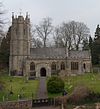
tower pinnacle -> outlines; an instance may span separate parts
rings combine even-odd
[[[14,12],[12,12],[12,19],[14,19]]]

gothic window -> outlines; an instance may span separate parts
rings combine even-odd
[[[86,68],[86,64],[84,62],[83,67],[85,70]]]
[[[30,70],[35,70],[35,66],[34,62],[31,62],[30,65]]]
[[[63,61],[61,64],[61,70],[65,70],[65,63]]]
[[[16,36],[18,33],[18,29],[16,29]]]
[[[24,36],[25,34],[25,28],[24,30]]]
[[[78,70],[79,68],[79,63],[77,62],[71,62],[71,70]]]
[[[56,63],[54,61],[51,66],[51,70],[56,70]]]

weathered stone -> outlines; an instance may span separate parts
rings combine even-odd
[[[67,47],[65,48],[51,48],[53,47],[47,48],[31,48],[31,43],[30,26],[30,19],[27,14],[25,19],[22,15],[21,17],[21,15],[16,18],[15,19],[13,14],[12,19],[11,32],[10,49],[9,67],[9,73],[11,76],[11,72],[14,73],[16,74],[14,75],[20,75],[29,76],[27,77],[33,76],[37,77],[44,76],[50,77],[53,74],[62,75],[64,76],[72,74],[84,74],[84,72],[90,72],[91,70],[91,55],[89,51],[68,51]],[[30,69],[30,66],[32,62],[34,63],[35,67],[34,71]],[[52,67],[52,63],[55,63],[55,70],[52,70],[51,65]],[[64,63],[63,66],[64,64],[63,70],[61,66],[62,62]],[[42,70],[43,69],[45,70]],[[45,73],[47,74],[44,74]]]
[[[28,101],[23,101],[9,102],[4,102],[0,104],[0,109],[31,109],[32,107],[32,100],[26,100]]]
[[[96,103],[96,109],[100,109],[100,103]]]

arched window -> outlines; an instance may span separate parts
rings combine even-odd
[[[85,70],[86,68],[86,64],[84,62],[83,67]]]
[[[34,62],[31,62],[30,65],[30,70],[35,70],[35,66]]]
[[[56,63],[54,61],[51,66],[51,70],[56,70]]]
[[[65,63],[63,61],[61,64],[61,70],[65,70]]]
[[[24,28],[23,32],[24,30],[24,36],[26,32]]]
[[[79,68],[79,63],[77,62],[71,62],[71,70],[78,70]]]
[[[18,33],[18,29],[16,29],[16,36]]]

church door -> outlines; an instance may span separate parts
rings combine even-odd
[[[41,77],[45,77],[46,75],[46,69],[45,68],[41,68],[40,73]]]

